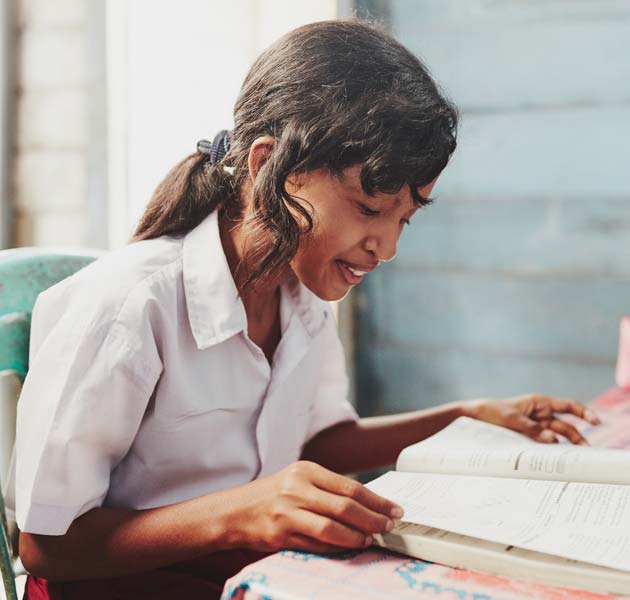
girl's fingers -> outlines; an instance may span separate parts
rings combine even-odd
[[[549,430],[544,428],[541,422],[531,419],[523,415],[519,415],[516,421],[514,429],[519,432],[522,433],[535,440],[546,443],[552,443],[557,441],[555,435]]]
[[[370,544],[372,540],[371,536],[340,523],[333,519],[311,512],[304,510],[299,510],[293,517],[293,524],[294,534],[305,536],[313,539],[320,543],[346,548],[359,548],[364,547]]]
[[[557,443],[558,439],[555,434],[559,434],[566,438],[574,444],[583,445],[588,445],[587,440],[579,433],[577,429],[568,423],[559,419],[553,418],[536,421],[522,415],[518,421],[518,430],[537,441],[545,443]]]
[[[588,445],[587,441],[579,432],[575,427],[559,419],[553,419],[549,424],[548,428],[557,433],[558,433],[566,438],[574,444],[581,445]]]
[[[382,513],[371,510],[359,502],[351,498],[334,494],[317,488],[311,499],[312,503],[309,509],[324,516],[330,517],[365,534],[378,533],[383,533],[391,530],[394,525],[392,520]]]
[[[289,537],[287,544],[287,549],[303,551],[318,554],[327,554],[338,553],[347,549],[339,546],[324,543],[304,535],[298,534],[294,534]]]
[[[521,415],[514,428],[537,441],[545,443],[554,443],[559,441],[555,434],[560,434],[574,444],[581,445],[588,445],[587,441],[579,432],[575,427],[564,421],[554,418],[537,421]]]
[[[573,414],[574,415],[585,420],[593,425],[597,425],[601,423],[599,417],[590,409],[578,402],[571,400],[552,398],[548,398],[544,398],[549,402],[552,412]]]
[[[351,499],[374,512],[380,513],[390,518],[400,518],[403,514],[403,509],[393,502],[376,494],[358,482],[327,470],[317,465],[313,465],[319,468],[313,470],[312,479],[312,483],[317,487],[324,491]]]

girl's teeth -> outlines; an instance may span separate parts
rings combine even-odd
[[[366,274],[366,272],[354,269],[346,265],[349,270],[356,276],[362,276]]]

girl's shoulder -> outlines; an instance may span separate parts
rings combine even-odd
[[[159,238],[137,242],[106,254],[76,273],[43,292],[38,298],[35,309],[38,316],[49,323],[69,314],[77,325],[97,322],[106,328],[117,321],[134,320],[146,316],[149,306],[167,308],[175,303],[182,292],[182,238],[164,236]]]
[[[132,243],[124,247],[106,254],[75,275],[77,285],[89,282],[99,282],[103,284],[102,294],[112,293],[125,296],[139,287],[150,286],[157,281],[161,281],[167,284],[176,285],[178,278],[181,279],[183,237],[164,236],[159,238]]]

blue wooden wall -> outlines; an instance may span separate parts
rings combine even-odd
[[[396,36],[423,59],[463,113],[457,154],[433,193],[437,202],[417,217],[403,235],[396,260],[372,273],[356,290],[357,338],[355,359],[357,400],[362,414],[390,412],[480,396],[505,396],[534,391],[585,401],[612,385],[620,316],[630,313],[630,3],[623,0],[398,0],[371,4],[383,6]]]

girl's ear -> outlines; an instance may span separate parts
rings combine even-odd
[[[267,135],[255,139],[250,148],[248,159],[248,166],[250,179],[253,184],[260,170],[267,160],[270,153],[276,140],[272,137]]]

